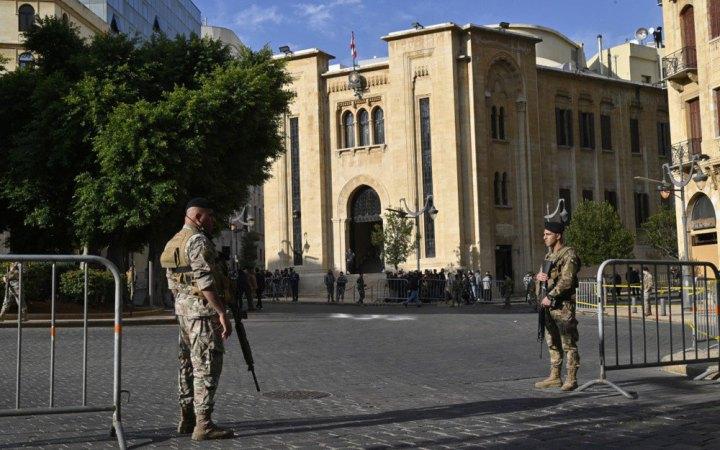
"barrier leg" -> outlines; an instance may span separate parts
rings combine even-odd
[[[127,446],[126,445],[123,426],[121,421],[116,420],[116,416],[114,413],[113,418],[113,427],[110,433],[112,437],[116,437],[118,442],[118,447],[122,450],[126,450]]]
[[[637,393],[631,393],[619,387],[619,386],[605,378],[599,378],[588,382],[577,388],[577,391],[583,391],[587,389],[592,386],[599,384],[603,384],[609,386],[614,389],[625,397],[629,399],[637,399],[638,397]]]

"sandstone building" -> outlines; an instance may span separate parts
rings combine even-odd
[[[109,25],[78,0],[47,0],[27,2],[12,0],[0,0],[0,57],[6,60],[4,65],[7,70],[14,70],[19,66],[30,64],[34,61],[34,56],[23,48],[23,32],[29,29],[35,21],[36,16],[42,17],[46,16],[64,18],[77,27],[82,37],[89,38],[98,33],[109,31]]]
[[[663,59],[663,71],[668,83],[668,99],[670,119],[672,126],[672,150],[677,162],[679,155],[702,157],[692,173],[685,169],[685,178],[701,172],[710,178],[706,183],[689,182],[685,189],[686,211],[688,218],[688,230],[682,228],[682,205],[677,201],[678,234],[679,250],[683,253],[684,233],[689,233],[689,257],[696,260],[711,261],[717,265],[720,258],[718,253],[716,219],[720,201],[718,172],[720,168],[720,0],[662,0],[661,4],[663,9],[664,28],[666,35],[666,55]],[[674,175],[679,178],[679,172]]]
[[[329,65],[334,56],[315,48],[282,55],[293,78],[292,89],[297,95],[284,122],[287,151],[273,166],[273,177],[264,185],[266,265],[271,268],[293,265],[308,276],[331,269],[346,270],[346,251],[352,249],[358,269],[374,273],[382,268],[378,250],[369,243],[372,226],[382,224],[382,212],[406,199],[410,208],[419,209],[430,194],[440,214],[420,219],[420,268],[438,268],[460,263],[490,271],[497,277],[536,269],[544,253],[541,238],[543,213],[561,196],[571,208],[583,199],[606,200],[615,205],[625,225],[633,230],[658,208],[660,201],[652,185],[633,183],[633,176],[660,177],[660,164],[668,158],[668,115],[665,91],[655,85],[599,75],[587,69],[583,47],[553,29],[527,25],[480,26],[449,23],[390,33],[386,37],[388,57],[361,62],[356,71],[366,80],[359,99],[348,79],[355,69]],[[404,268],[415,268],[415,254],[411,254]]]

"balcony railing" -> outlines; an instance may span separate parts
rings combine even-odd
[[[697,64],[696,47],[685,47],[662,58],[663,79],[666,79],[676,81],[687,77],[688,72],[697,72]]]
[[[673,144],[671,149],[672,153],[672,158],[673,164],[678,164],[681,159],[687,161],[691,159],[693,155],[698,155],[702,153],[701,148],[702,138],[690,138],[690,139]]]

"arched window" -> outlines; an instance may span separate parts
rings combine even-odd
[[[27,4],[22,4],[18,9],[18,27],[20,32],[25,32],[30,30],[34,24],[35,20],[35,10],[31,5]]]
[[[506,138],[505,131],[505,112],[504,107],[500,107],[499,109],[498,126],[498,138],[503,140]]]
[[[494,201],[495,205],[500,205],[501,203],[500,186],[500,176],[499,172],[495,172],[494,177]]]
[[[359,139],[359,146],[366,146],[370,144],[369,114],[365,109],[361,109],[358,113]]]
[[[384,136],[384,113],[381,107],[377,107],[372,111],[373,131],[373,143],[377,145],[378,144],[384,144],[385,141]]]
[[[34,62],[34,58],[31,52],[25,52],[20,55],[19,54],[18,62],[18,66],[21,68],[27,68],[32,66]]]
[[[344,133],[343,138],[343,148],[351,148],[355,146],[354,131],[354,119],[353,115],[350,111],[346,111],[342,117],[343,129]]]
[[[501,190],[502,204],[506,206],[510,203],[508,202],[507,181],[507,173],[503,172],[502,176],[501,185]]]
[[[119,33],[119,29],[115,16],[113,15],[110,26],[111,32],[115,33]]]
[[[497,108],[494,106],[492,106],[491,111],[491,135],[492,139],[497,139],[498,137],[497,120]]]
[[[68,23],[69,21],[69,19],[67,13],[63,13],[62,15],[62,19],[64,23]]]

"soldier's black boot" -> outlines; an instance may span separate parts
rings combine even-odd
[[[225,439],[232,438],[234,435],[233,431],[221,428],[214,424],[211,419],[209,413],[203,413],[201,414],[197,414],[196,424],[192,434],[191,439],[196,441],[218,439]]]
[[[194,408],[192,403],[189,405],[181,406],[180,413],[180,418],[177,430],[179,434],[188,434],[192,433],[195,427],[196,423],[196,417],[194,412]]]

